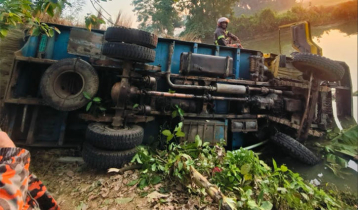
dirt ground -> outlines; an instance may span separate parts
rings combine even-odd
[[[108,173],[105,171],[99,171],[89,168],[84,162],[65,162],[59,161],[59,157],[72,156],[79,156],[78,151],[67,149],[55,150],[37,149],[31,151],[31,159],[30,170],[39,177],[58,202],[62,210],[77,210],[96,209],[103,210],[160,209],[218,209],[218,207],[209,197],[203,198],[199,196],[190,196],[180,184],[173,182],[163,182],[151,187],[147,187],[141,190],[136,186],[127,186],[128,183],[139,178],[139,174],[138,170],[133,170],[127,171],[122,175],[115,173]]]

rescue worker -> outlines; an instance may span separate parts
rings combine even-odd
[[[0,130],[0,210],[26,210],[30,209],[33,210],[37,209],[46,210],[58,210],[60,209],[57,203],[40,180],[29,171],[30,159],[30,154],[27,150],[15,146],[15,145],[5,132]]]
[[[219,45],[224,46],[233,47],[242,49],[243,48],[240,41],[238,37],[231,33],[226,30],[229,22],[231,21],[229,19],[225,17],[220,17],[222,18],[219,18],[217,23],[217,27],[214,34],[214,39],[215,45]],[[237,41],[238,42],[237,44],[235,43],[234,45],[233,41]]]

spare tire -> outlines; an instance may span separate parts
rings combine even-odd
[[[130,149],[134,148],[142,143],[144,134],[144,129],[140,126],[136,125],[132,125],[127,127],[123,129],[113,129],[108,125],[101,123],[92,123],[87,127],[86,136],[86,140],[96,147],[104,149],[121,151]]]
[[[137,152],[136,148],[130,150],[122,151],[110,151],[104,150],[94,147],[90,144],[86,142],[83,145],[82,155],[85,162],[90,166],[97,169],[119,168],[120,168],[125,164],[129,163]]]
[[[106,42],[108,43],[104,43],[102,50],[102,54],[109,57],[113,58],[117,58],[123,60],[127,60],[141,62],[154,62],[156,53],[153,49],[132,44],[122,43],[110,42]]]
[[[90,64],[83,60],[76,58],[71,59],[64,59],[52,65],[46,70],[42,76],[40,84],[40,89],[43,99],[43,103],[61,111],[72,111],[80,108],[87,104],[88,100],[84,97],[83,92],[85,92],[92,97],[97,93],[99,84],[99,79],[96,71]]]
[[[321,56],[315,54],[305,53],[297,53],[294,57],[292,63],[295,68],[304,73],[309,73],[313,72],[314,77],[318,78],[319,79],[330,81],[338,81],[342,79],[344,75],[345,71],[343,67],[337,62]]]
[[[309,165],[316,165],[320,160],[315,154],[306,147],[291,137],[285,134],[278,132],[271,138],[274,143],[280,147],[289,155],[293,158],[299,161]]]
[[[106,30],[105,35],[105,40],[111,42],[122,42],[140,45],[140,46],[144,46],[152,49],[156,48],[158,41],[158,37],[154,34],[144,31],[141,30],[122,27],[110,27]]]

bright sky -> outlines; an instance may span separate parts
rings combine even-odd
[[[137,17],[136,19],[135,13],[131,10],[133,10],[133,6],[131,4],[131,0],[114,0],[106,2],[101,2],[101,6],[110,14],[114,22],[120,10],[123,14],[132,17],[132,28],[136,28],[140,24],[136,22]],[[97,14],[96,10],[95,10],[90,2],[90,0],[86,0],[86,5],[85,7],[79,16],[81,17],[86,16],[87,13]],[[107,19],[109,16],[107,13],[103,12],[103,14]],[[99,6],[95,4],[96,8],[100,8]]]

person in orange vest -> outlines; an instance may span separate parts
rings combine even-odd
[[[37,209],[46,210],[59,210],[60,208],[54,198],[50,194],[42,182],[33,174],[29,171],[30,159],[30,155],[29,151],[22,148],[16,147],[7,134],[0,129],[0,209],[9,210],[25,210],[29,209],[33,210]]]
[[[217,27],[214,33],[214,41],[215,45],[225,46],[238,48],[243,49],[243,48],[240,41],[238,37],[231,33],[226,30],[230,21],[229,19],[225,17],[222,17],[218,19],[217,23]],[[237,43],[233,43],[233,41],[239,42]]]

